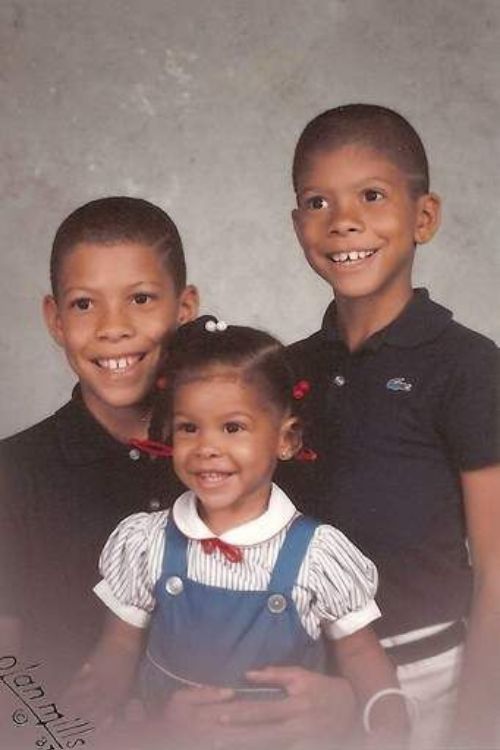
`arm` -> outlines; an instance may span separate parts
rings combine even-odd
[[[96,647],[73,681],[65,699],[75,701],[75,706],[82,714],[86,705],[88,715],[97,720],[106,719],[124,701],[133,680],[143,648],[152,610],[155,604],[153,590],[155,582],[149,574],[148,557],[155,534],[163,534],[164,514],[136,513],[121,521],[109,537],[100,556],[99,567],[102,578],[94,588],[94,592],[106,606],[108,611],[102,634]]]
[[[87,716],[97,722],[108,719],[125,701],[130,690],[143,649],[146,630],[130,625],[110,612],[107,617],[102,635],[94,651],[76,676],[64,699],[67,706],[73,704],[79,714]]]
[[[475,749],[496,747],[495,728],[500,706],[500,466],[493,466],[463,473],[462,482],[467,528],[474,575],[473,599],[460,683],[458,703],[453,730],[454,737],[461,746]]]
[[[340,672],[350,682],[361,706],[365,706],[370,698],[380,691],[389,688],[399,688],[396,672],[382,648],[373,630],[369,627],[364,627],[353,634],[337,640],[328,642],[329,647],[333,649]],[[386,695],[375,702],[370,712],[369,722],[372,730],[368,744],[383,747],[396,744],[398,748],[404,746],[404,737],[409,728],[408,718],[405,703],[402,695]]]

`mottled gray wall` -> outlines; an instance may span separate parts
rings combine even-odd
[[[202,289],[204,306],[229,320],[266,326],[289,341],[316,328],[329,291],[304,264],[288,218],[293,201],[288,172],[294,143],[304,124],[320,110],[343,102],[365,100],[399,108],[421,131],[431,156],[434,188],[445,196],[444,224],[435,242],[419,251],[417,281],[432,285],[436,297],[454,309],[459,319],[500,341],[499,295],[500,291],[499,241],[500,3],[496,0],[308,0],[2,0],[0,77],[3,123],[1,229],[1,434],[6,434],[51,412],[67,395],[73,378],[40,323],[40,299],[47,290],[47,266],[52,235],[62,217],[79,204],[102,194],[121,193],[144,196],[169,210],[181,228],[189,258],[191,280]]]

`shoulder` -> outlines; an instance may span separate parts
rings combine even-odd
[[[372,561],[364,555],[358,547],[352,542],[337,528],[328,524],[318,523],[313,534],[306,557],[312,580],[324,581],[320,585],[334,584],[339,590],[350,585],[360,585],[374,594],[378,583],[378,575],[376,567]]]
[[[100,562],[101,572],[105,573],[117,560],[128,561],[133,566],[143,555],[149,555],[151,551],[164,541],[164,531],[169,515],[169,510],[151,513],[141,512],[132,514],[121,521],[111,533],[107,540],[101,553]]]
[[[315,531],[311,544],[311,555],[314,557],[331,557],[341,566],[348,566],[355,565],[365,570],[372,570],[374,567],[373,563],[362,553],[360,549],[343,534],[340,530],[333,526],[328,524],[318,524]]]
[[[0,451],[3,453],[21,453],[35,448],[41,444],[41,441],[45,440],[51,436],[55,429],[56,418],[56,414],[53,414],[48,417],[33,425],[14,434],[0,440]]]
[[[378,584],[378,573],[375,564],[360,551],[341,531],[330,525],[320,524],[316,529],[307,554],[307,574],[308,584],[311,589],[319,592],[320,596],[328,598],[333,592],[343,600],[360,597],[364,600],[374,598]]]
[[[110,535],[110,539],[113,539],[115,544],[134,544],[142,541],[147,542],[157,535],[162,534],[167,523],[170,511],[168,509],[155,512],[140,512],[132,514],[121,521]]]
[[[421,289],[416,299],[417,304],[414,308],[424,325],[423,338],[424,343],[434,347],[444,355],[447,355],[456,359],[473,358],[478,355],[490,356],[498,354],[498,348],[494,341],[477,331],[470,328],[456,320],[452,311],[430,297],[426,289]]]
[[[299,359],[306,354],[308,354],[321,351],[325,341],[325,335],[323,330],[319,330],[307,337],[292,343],[287,346],[287,354],[292,360]]]
[[[452,352],[456,355],[460,355],[464,358],[471,358],[478,356],[490,357],[494,358],[498,356],[499,351],[495,342],[486,336],[454,320],[453,320],[445,330],[442,336],[442,343]]]
[[[31,426],[0,441],[0,462],[4,478],[28,471],[32,472],[35,467],[42,467],[52,462],[51,457],[59,450],[57,434],[57,411],[56,413]]]
[[[491,383],[497,375],[500,361],[499,350],[495,342],[486,336],[453,319],[452,312],[428,297],[420,297],[420,307],[414,309],[414,314],[411,323],[413,328],[410,342],[406,338],[402,343],[397,339],[392,338],[390,343],[395,345],[394,352],[413,367],[429,376],[435,387],[442,386],[448,394],[458,385],[469,383],[471,387],[478,388],[481,383]],[[398,336],[408,337],[408,321],[405,328],[400,328]],[[415,309],[420,314],[415,318]]]
[[[471,389],[477,393],[480,389],[497,390],[500,374],[500,351],[495,342],[482,334],[453,320],[436,342],[436,357],[434,357],[437,373],[445,371],[461,392],[463,388]]]

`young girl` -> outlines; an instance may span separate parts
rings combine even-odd
[[[103,711],[112,711],[125,693],[147,639],[142,679],[147,704],[153,712],[161,710],[174,689],[187,686],[215,685],[230,688],[250,698],[281,695],[274,685],[256,688],[247,680],[247,672],[269,665],[301,665],[311,670],[325,671],[329,651],[333,651],[341,673],[349,679],[362,706],[377,692],[388,690],[388,700],[378,701],[376,711],[364,717],[367,728],[398,733],[406,727],[406,714],[394,672],[368,625],[380,615],[374,600],[377,584],[376,568],[337,530],[301,515],[272,479],[278,460],[288,461],[298,454],[301,442],[297,408],[307,395],[307,383],[294,384],[281,345],[268,334],[249,328],[230,326],[206,318],[180,328],[168,348],[165,369],[152,424],[153,437],[161,437],[163,423],[172,440],[174,469],[189,490],[177,499],[171,511],[136,514],[124,520],[111,535],[101,555],[100,568],[103,578],[94,590],[112,612],[104,636],[84,672],[100,685]],[[161,442],[142,444],[147,449],[161,451]]]

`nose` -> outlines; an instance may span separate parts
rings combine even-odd
[[[344,236],[354,232],[361,232],[364,228],[364,224],[360,209],[351,202],[343,203],[338,202],[333,209],[330,218],[328,230],[330,234],[334,234]]]
[[[98,338],[113,341],[118,341],[124,338],[128,338],[133,335],[134,329],[131,318],[124,307],[120,305],[107,305],[101,312],[98,322],[96,333]]]
[[[212,435],[201,431],[196,448],[196,453],[198,457],[205,459],[217,457],[221,455],[222,451],[219,441]]]

